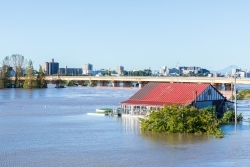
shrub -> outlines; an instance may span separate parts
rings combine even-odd
[[[144,118],[140,118],[141,129],[144,131],[150,131],[159,133],[160,132],[183,133],[202,133],[211,134],[215,136],[216,137],[223,137],[223,134],[220,128],[219,129],[220,121],[215,117],[215,113],[213,108],[199,109],[196,108],[191,106],[182,106],[173,105],[169,106],[165,106],[161,109],[158,111],[151,110],[149,115]]]

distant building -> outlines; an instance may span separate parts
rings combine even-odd
[[[166,70],[167,74],[167,76],[179,76],[180,74],[180,70],[176,68],[167,68],[167,72]]]
[[[213,75],[213,77],[220,77],[222,75],[220,73],[214,72]]]
[[[101,76],[105,75],[106,70],[104,69],[98,69],[100,70],[95,70],[91,73],[96,76]]]
[[[238,74],[240,78],[249,78],[250,76],[250,72],[246,70],[236,69],[232,69],[232,73],[231,76],[235,76],[235,74]]]
[[[240,78],[250,78],[250,72],[242,71],[240,72],[238,72],[240,76]]]
[[[124,67],[122,66],[116,66],[116,73],[119,75],[121,75],[124,70]]]
[[[10,77],[14,77],[16,73],[15,72],[13,68],[13,67],[8,66],[4,65],[6,66],[0,67],[0,72],[2,72],[3,71],[8,73]]]
[[[82,70],[82,74],[85,75],[93,75],[93,65],[91,64],[84,64]]]
[[[241,69],[232,69],[232,71],[231,76],[235,76],[235,73],[237,73],[241,71]]]
[[[195,74],[199,74],[210,73],[210,71],[206,69],[204,69],[200,67],[191,66],[189,67],[179,67],[180,74],[182,74],[187,75],[191,73]]]
[[[54,63],[54,59],[52,59],[52,62],[44,62],[42,66],[42,68],[46,75],[49,75],[58,74],[59,70],[59,63],[55,62]]]
[[[59,68],[59,74],[62,75],[70,75],[75,76],[82,75],[82,68],[68,68],[66,65],[65,68]]]
[[[168,70],[167,66],[163,66],[160,68],[159,75],[162,76],[168,76],[169,72],[169,68]]]

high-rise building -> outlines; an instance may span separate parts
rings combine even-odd
[[[68,75],[69,76],[70,75],[75,76],[82,75],[82,68],[68,68],[66,65],[65,68],[59,68],[59,74],[62,75]]]
[[[48,62],[44,62],[42,66],[42,68],[46,75],[48,75],[49,71],[49,63]]]
[[[52,62],[44,62],[42,68],[46,75],[49,75],[58,74],[59,67],[59,63],[55,62],[54,63],[54,59],[52,59]]]
[[[121,75],[124,70],[124,67],[122,66],[116,66],[116,70],[117,74]]]
[[[93,73],[93,65],[88,63],[89,64],[85,64],[83,65],[82,74],[86,75],[90,75],[88,74],[92,75]]]

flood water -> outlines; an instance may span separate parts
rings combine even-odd
[[[19,89],[8,89],[0,90],[0,166],[7,167],[23,167],[36,166],[40,167],[53,166],[63,166],[112,167],[139,166],[143,167],[180,166],[190,167],[197,166],[233,167],[244,166],[250,166],[250,125],[247,121],[250,116],[250,100],[239,101],[238,108],[238,112],[242,112],[245,119],[245,121],[235,127],[234,124],[221,127],[226,134],[224,138],[218,139],[206,135],[180,134],[168,134],[170,135],[141,133],[138,123],[137,118],[100,116],[87,115],[88,112],[94,112],[96,108],[113,107],[111,108],[119,107],[119,102],[126,100],[135,93],[138,89],[123,88],[95,87],[69,87],[62,89],[56,89],[52,86],[46,89],[27,90]]]

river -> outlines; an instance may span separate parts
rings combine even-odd
[[[69,87],[62,89],[56,89],[51,85],[46,89],[36,89],[32,90],[16,89],[8,89],[0,90],[0,167],[14,167],[12,166],[24,167],[39,166],[37,167],[56,166],[117,167],[133,166],[150,167],[155,166],[159,167],[172,166],[188,167],[199,166],[231,167],[244,166],[250,166],[250,125],[247,121],[250,116],[250,100],[243,100],[238,102],[238,112],[242,112],[245,119],[245,122],[238,124],[236,128],[234,124],[221,127],[226,134],[224,138],[218,139],[206,135],[180,134],[171,134],[167,135],[142,133],[139,128],[137,119],[126,117],[116,117],[87,115],[88,112],[94,112],[96,108],[110,107],[114,108],[119,106],[119,102],[124,101],[138,91],[137,88],[85,87]]]

